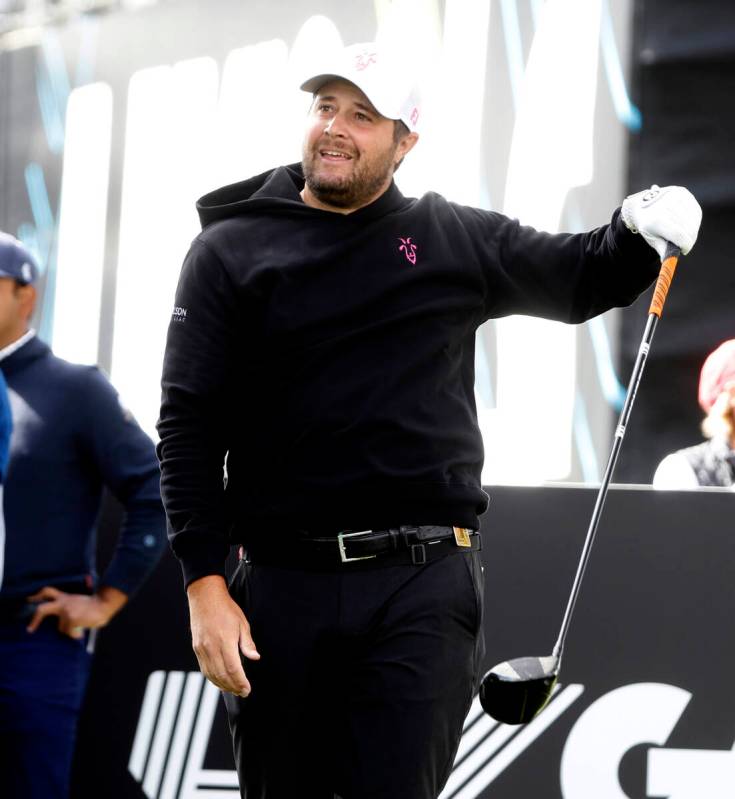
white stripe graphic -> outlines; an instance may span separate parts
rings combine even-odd
[[[473,701],[464,723],[463,730],[466,730],[483,712],[478,695]]]
[[[197,711],[199,706],[204,678],[200,672],[189,672],[186,678],[183,698],[176,723],[172,746],[169,755],[162,788],[158,799],[176,799],[178,786],[182,773],[187,750]]]
[[[238,799],[237,773],[233,770],[202,769],[220,692],[197,672],[171,672],[166,680],[166,672],[158,671],[149,676],[129,764],[130,773],[140,781],[145,769],[144,792],[151,799]],[[474,799],[553,723],[584,691],[584,686],[575,684],[562,689],[557,685],[554,699],[540,715],[525,727],[499,724],[484,714],[477,698],[473,703],[463,726],[464,731],[455,761],[456,765],[439,799]],[[187,748],[192,730],[191,746],[187,757]],[[182,769],[181,789],[177,789]],[[158,723],[154,725],[158,712]]]
[[[467,780],[499,749],[511,738],[519,732],[519,727],[501,724],[487,738],[477,749],[458,765],[454,769],[444,789],[440,795],[439,799],[448,799]]]
[[[544,711],[529,724],[493,759],[472,778],[452,799],[474,799],[553,723],[560,716],[577,700],[584,690],[584,686],[577,684],[572,684],[562,690]]]
[[[238,785],[236,770],[200,770],[199,784],[214,788],[219,788],[232,789]]]
[[[219,691],[212,683],[206,682],[203,693],[188,755],[180,792],[181,799],[204,799],[205,793],[198,790],[199,785],[237,787],[237,777],[235,771],[205,771],[202,767],[205,757],[213,720],[220,695]]]
[[[143,790],[149,798],[157,796],[165,762],[165,758],[171,739],[173,726],[181,697],[181,693],[184,681],[184,673],[180,671],[174,671],[169,673],[165,688],[158,721],[156,728],[143,784]]]
[[[455,768],[470,750],[482,740],[489,735],[493,728],[499,725],[488,715],[484,715],[484,717],[479,719],[468,731],[463,734],[460,743],[455,760]]]
[[[98,363],[98,344],[104,263],[113,107],[112,87],[104,83],[93,83],[73,90],[69,96],[66,113],[63,170],[59,214],[58,247],[52,337],[54,354],[76,363],[93,364]]]
[[[150,748],[150,744],[153,732],[153,727],[160,700],[165,678],[165,671],[156,671],[149,675],[135,738],[130,757],[128,767],[130,772],[138,782],[142,781],[146,758]]]

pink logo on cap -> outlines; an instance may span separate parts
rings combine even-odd
[[[419,111],[417,107],[414,107],[410,115],[410,120],[413,127],[417,127],[416,126],[419,116]]]
[[[399,247],[399,251],[403,251],[407,259],[412,265],[416,265],[417,258],[416,253],[417,245],[411,242],[411,237],[404,238],[398,237],[401,244]]]
[[[368,68],[372,64],[377,63],[377,52],[364,51],[355,56],[355,69],[358,71],[362,71]]]

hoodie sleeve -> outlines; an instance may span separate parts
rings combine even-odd
[[[176,293],[174,309],[169,327],[163,365],[161,410],[158,425],[160,440],[157,450],[161,469],[161,492],[168,520],[169,541],[182,566],[185,584],[210,574],[224,575],[224,564],[229,550],[228,525],[224,496],[224,472],[227,447],[227,405],[232,396],[232,380],[235,362],[233,348],[238,326],[235,289],[219,258],[205,243],[196,239],[184,262]]]
[[[582,322],[611,308],[630,305],[656,278],[660,267],[658,255],[641,236],[633,233],[624,224],[617,208],[610,223],[587,232],[574,234],[541,232],[500,214],[473,209],[474,214],[466,219],[481,244],[480,258],[486,287],[486,318],[495,318],[511,314],[526,314],[571,323]]]

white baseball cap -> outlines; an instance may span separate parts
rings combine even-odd
[[[407,61],[380,49],[375,43],[362,43],[352,45],[333,55],[325,62],[323,70],[303,82],[299,88],[313,94],[330,80],[343,79],[352,83],[362,91],[377,111],[384,117],[403,121],[411,132],[417,131],[420,115],[420,102],[419,93]]]

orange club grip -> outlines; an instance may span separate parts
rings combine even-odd
[[[653,313],[660,318],[662,313],[663,308],[678,261],[678,255],[671,255],[663,261],[658,277],[649,309],[649,314]]]

